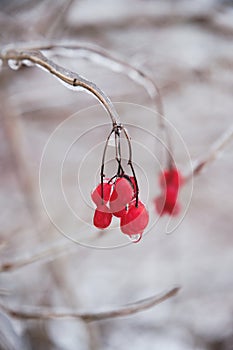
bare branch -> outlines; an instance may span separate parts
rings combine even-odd
[[[66,57],[81,57],[91,61],[109,68],[114,71],[121,72],[127,75],[131,79],[138,84],[143,86],[154,103],[155,108],[162,117],[164,113],[164,109],[160,92],[157,86],[150,76],[140,69],[134,66],[128,62],[126,62],[121,59],[114,56],[107,51],[100,47],[96,45],[74,44],[51,44],[43,45],[43,44],[36,47],[36,50],[47,51],[51,52],[55,55]],[[161,120],[161,127],[163,123],[163,120]]]
[[[14,271],[37,262],[44,263],[55,260],[56,258],[69,254],[76,249],[77,249],[77,244],[76,244],[72,241],[67,240],[69,241],[67,243],[57,244],[53,246],[51,246],[37,253],[30,256],[12,261],[5,262],[1,264],[0,265],[0,273],[6,273]],[[98,234],[90,239],[90,243],[100,239],[104,236],[102,231],[99,231]],[[82,259],[83,261],[83,256]]]
[[[111,54],[107,51],[100,47],[95,45],[86,45],[82,44],[78,45],[70,45],[66,44],[62,45],[56,44],[49,44],[51,45],[42,46],[37,49],[44,50],[51,50],[56,54],[67,57],[70,53],[71,57],[80,56],[96,63],[107,67],[114,71],[119,72],[125,74],[132,80],[136,83],[144,87],[153,102],[155,109],[158,113],[159,121],[159,127],[163,130],[165,137],[165,141],[169,150],[172,150],[172,143],[168,129],[166,128],[164,116],[164,108],[159,88],[157,86],[151,77],[146,72],[119,58]],[[168,165],[173,162],[168,151],[167,151]]]
[[[161,96],[159,89],[151,77],[145,72],[129,63],[121,59],[116,57],[97,45],[71,44],[43,44],[43,43],[36,45],[35,44],[29,48],[25,49],[27,51],[43,51],[47,53],[58,55],[65,57],[75,57],[79,56],[109,68],[114,71],[120,72],[127,75],[131,80],[144,87],[153,102],[155,109],[158,113],[159,121],[159,126],[162,130],[164,134],[165,140],[169,150],[172,150],[172,143],[170,134],[165,124],[164,113],[164,109]],[[91,91],[87,86],[85,87],[81,84],[80,86],[86,88],[98,98],[104,105],[111,117],[119,121],[111,102],[103,92],[104,91],[99,91],[99,95],[98,97],[95,90],[100,90],[97,86],[85,79],[85,83],[91,87]],[[170,152],[166,152],[167,166],[170,166],[173,161],[171,157]],[[77,86],[78,80],[82,83],[80,75],[76,82]],[[112,110],[107,110],[109,109],[105,106],[109,104]],[[61,76],[59,78],[69,84],[67,80],[62,79]],[[50,66],[55,64],[51,61],[50,61]],[[105,95],[105,102],[102,98]],[[50,69],[50,73],[54,73]],[[71,86],[73,86],[71,81]]]
[[[0,308],[9,315],[15,318],[20,319],[32,319],[37,320],[58,319],[62,319],[66,318],[73,319],[81,319],[86,322],[98,321],[113,318],[127,316],[143,311],[152,307],[176,295],[180,289],[180,287],[176,287],[169,290],[158,295],[155,295],[123,306],[118,308],[107,311],[103,311],[87,313],[73,312],[74,311],[66,312],[54,312],[42,309],[31,311],[15,310],[4,305],[0,303]]]
[[[39,253],[29,257],[15,261],[6,262],[1,265],[0,266],[0,272],[10,272],[39,261],[45,262],[49,260],[53,260],[57,257],[63,255],[61,254],[66,254],[70,252],[70,250],[76,248],[76,245],[70,242],[66,244],[63,244],[60,246],[52,248],[51,247]]]
[[[82,77],[80,75],[62,67],[56,64],[51,60],[44,56],[41,52],[37,50],[19,49],[12,49],[8,48],[3,50],[0,55],[1,60],[9,62],[7,63],[12,66],[12,60],[14,66],[18,67],[22,64],[29,65],[34,64],[43,69],[49,72],[59,79],[59,81],[66,85],[69,88],[73,90],[77,90],[77,88],[86,90],[96,97],[99,101],[104,107],[108,113],[112,121],[113,125],[119,124],[119,117],[111,101],[103,91],[93,83]]]
[[[164,116],[164,108],[159,88],[157,86],[151,77],[144,71],[121,59],[117,57],[105,50],[101,47],[95,45],[87,44],[89,45],[79,44],[81,45],[73,44],[50,44],[46,45],[41,44],[35,49],[50,52],[57,55],[65,57],[81,57],[106,67],[114,71],[123,73],[136,83],[144,87],[153,102],[155,109],[158,113],[159,121],[159,126],[163,131],[165,136],[165,140],[169,150],[173,149],[172,148],[172,143],[168,129],[166,128]],[[169,152],[167,154],[168,160],[169,166],[171,159]]]

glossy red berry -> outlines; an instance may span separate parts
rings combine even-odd
[[[112,215],[109,209],[106,205],[102,205],[98,207],[97,208],[94,215],[93,222],[96,227],[100,229],[104,229],[108,227],[110,224],[112,219]]]
[[[110,209],[112,213],[115,213],[120,211],[124,209],[124,208],[132,199],[134,195],[134,192],[131,184],[130,181],[123,177],[121,177],[116,180],[114,189],[111,195],[110,200]]]
[[[149,220],[149,215],[147,210],[144,205],[141,201],[138,202],[138,206],[136,208],[136,201],[132,201],[129,206],[127,213],[123,216],[121,218],[121,231],[125,234],[129,235],[142,234],[148,224]]]
[[[106,182],[104,183],[103,184],[103,200],[101,195],[102,193],[102,187],[101,183],[94,189],[91,195],[91,197],[93,201],[96,205],[97,207],[105,203],[105,204],[109,201],[112,187],[112,185]]]

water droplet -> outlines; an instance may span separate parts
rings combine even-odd
[[[128,236],[131,242],[136,243],[137,243],[141,240],[142,236],[142,233],[140,233],[138,234],[130,235]]]
[[[21,62],[13,59],[9,59],[8,62],[9,67],[14,70],[18,70],[21,66]]]
[[[35,66],[35,63],[34,63],[27,59],[24,59],[22,62],[25,66],[30,67]]]

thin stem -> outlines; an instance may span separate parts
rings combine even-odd
[[[135,198],[136,196],[136,201],[135,206],[138,207],[139,193],[139,188],[137,179],[135,171],[133,166],[132,159],[132,147],[129,134],[128,134],[127,130],[123,127],[123,129],[122,129],[126,138],[128,144],[129,152],[128,165],[130,166],[134,179],[136,189]]]
[[[115,140],[115,156],[117,161],[121,161],[120,160],[118,149],[118,135],[116,131],[114,132]]]
[[[128,144],[128,148],[129,152],[128,159],[129,162],[132,162],[132,147],[129,134],[128,134],[127,130],[123,127],[122,129],[125,136]]]
[[[103,181],[105,176],[104,171],[105,161],[106,153],[108,145],[110,138],[114,131],[114,127],[109,134],[105,143],[105,145],[102,158],[101,169],[101,191],[102,193],[101,194],[103,199]]]
[[[155,295],[123,306],[109,311],[89,312],[84,313],[80,312],[75,312],[71,311],[65,312],[53,312],[49,310],[40,309],[38,310],[24,310],[16,310],[8,307],[4,304],[0,304],[0,308],[9,315],[17,319],[27,319],[41,320],[54,319],[62,319],[66,318],[73,319],[81,319],[86,322],[98,321],[107,319],[112,318],[121,317],[131,315],[143,311],[152,307],[176,295],[180,289],[178,286],[169,290],[158,295]]]

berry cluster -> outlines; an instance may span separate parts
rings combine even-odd
[[[184,184],[184,180],[180,173],[176,168],[173,167],[169,169],[162,172],[159,177],[159,184],[162,192],[161,195],[154,200],[155,207],[157,211],[160,215],[168,214],[174,216],[180,213],[180,205],[177,200],[180,186]]]
[[[120,227],[122,232],[130,237],[137,235],[139,235],[140,239],[149,221],[149,215],[143,203],[138,198],[138,189],[135,177],[122,174],[122,175],[114,177],[114,179],[106,179],[95,188],[91,195],[93,201],[97,207],[95,211],[93,222],[96,227],[100,229],[106,229],[111,223],[113,216],[120,218]]]

